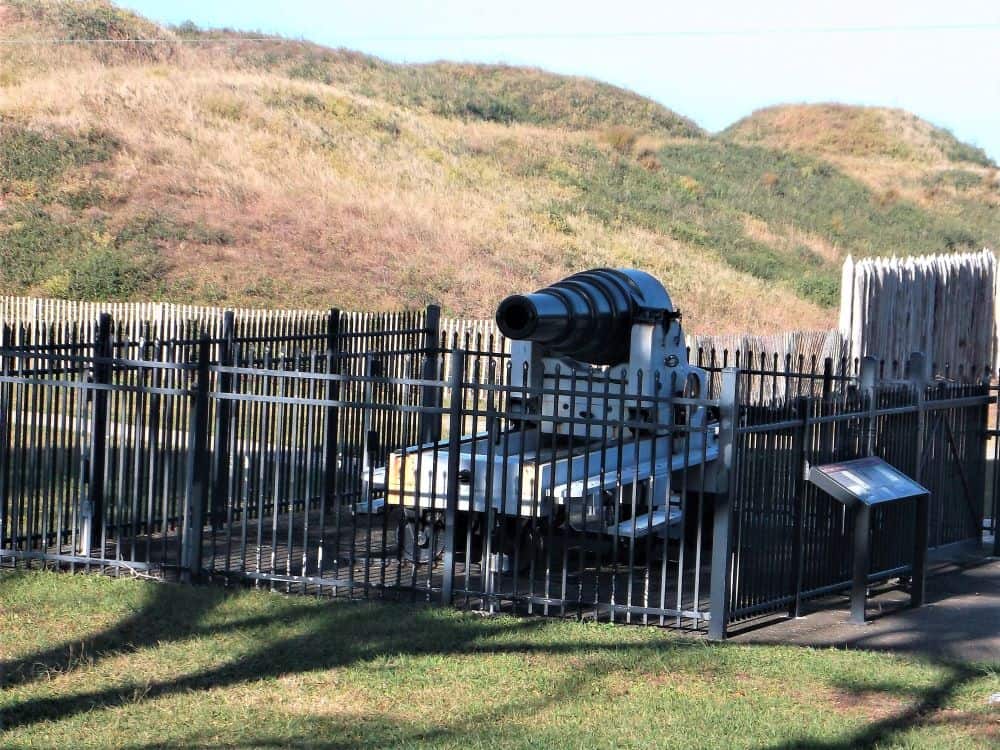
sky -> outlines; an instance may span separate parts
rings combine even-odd
[[[178,24],[188,20],[204,27],[225,27],[271,33],[364,51],[395,62],[462,61],[529,65],[560,73],[588,76],[636,91],[661,103],[711,131],[719,131],[754,110],[778,103],[832,101],[903,108],[948,129],[1000,162],[1000,0],[739,0],[591,2],[504,0],[500,2],[352,0],[118,0],[121,4],[159,22]]]

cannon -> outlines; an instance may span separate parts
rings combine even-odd
[[[597,269],[577,274],[532,294],[515,294],[504,299],[497,308],[496,317],[497,326],[507,338],[542,345],[548,353],[596,365],[612,365],[624,361],[628,356],[632,322],[661,322],[679,319],[663,286],[649,274],[636,270]]]
[[[665,393],[701,395],[705,382],[705,371],[689,366],[680,312],[675,310],[663,285],[649,274],[638,270],[597,269],[577,274],[533,294],[509,296],[500,303],[496,315],[497,326],[511,342],[511,366],[515,385],[521,377],[528,391],[555,390],[559,395],[543,394],[539,412],[554,419],[540,422],[542,431],[572,429],[573,437],[586,437],[604,429],[602,423],[595,427],[558,422],[558,416],[579,412],[581,383],[589,384],[587,412],[600,422],[639,416],[666,426],[671,420]],[[628,413],[642,408],[635,397],[658,397],[659,414]],[[511,408],[532,411],[513,394]],[[622,391],[629,396],[626,400],[618,397]]]
[[[671,488],[675,475],[718,457],[717,432],[711,426],[705,405],[707,373],[689,363],[679,314],[661,283],[647,272],[631,269],[596,269],[576,274],[534,293],[509,295],[496,309],[498,330],[510,341],[510,364],[502,426],[489,424],[486,431],[460,438],[458,513],[464,529],[478,540],[474,548],[492,548],[494,569],[508,572],[518,558],[528,560],[541,537],[540,531],[554,524],[618,541],[653,536],[664,539],[684,521],[680,501]],[[389,506],[403,506],[398,537],[403,556],[414,563],[427,563],[442,552],[449,444],[445,441],[398,450],[374,474],[374,485]],[[495,543],[482,545],[487,536]]]

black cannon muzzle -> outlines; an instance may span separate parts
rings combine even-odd
[[[642,271],[631,270],[596,269],[576,274],[532,294],[519,294],[508,297],[500,303],[496,315],[497,325],[506,337],[517,340],[530,340],[545,346],[551,353],[598,365],[616,364],[627,359],[629,354],[631,326],[638,316],[673,312],[669,297],[659,281]]]

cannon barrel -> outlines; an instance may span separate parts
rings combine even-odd
[[[625,361],[629,357],[631,327],[637,319],[662,319],[664,313],[673,313],[669,296],[659,281],[647,273],[633,269],[595,269],[576,274],[532,294],[518,294],[507,297],[499,305],[496,314],[497,325],[506,337],[517,340],[529,340],[545,346],[550,353],[597,365],[610,365]]]

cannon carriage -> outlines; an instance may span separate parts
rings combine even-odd
[[[576,274],[533,294],[512,295],[501,302],[495,315],[498,328],[510,342],[510,380],[502,386],[502,416],[489,420],[485,431],[453,440],[413,446],[391,453],[385,466],[373,470],[373,487],[390,507],[399,508],[398,542],[404,558],[416,563],[427,563],[442,552],[450,451],[459,446],[456,522],[469,536],[469,552],[491,551],[497,570],[524,564],[553,528],[568,527],[583,537],[615,543],[646,538],[659,540],[678,535],[685,518],[680,493],[705,477],[694,468],[712,463],[718,455],[717,429],[705,405],[707,375],[689,364],[680,316],[662,285],[653,276],[638,270],[597,269]]]

